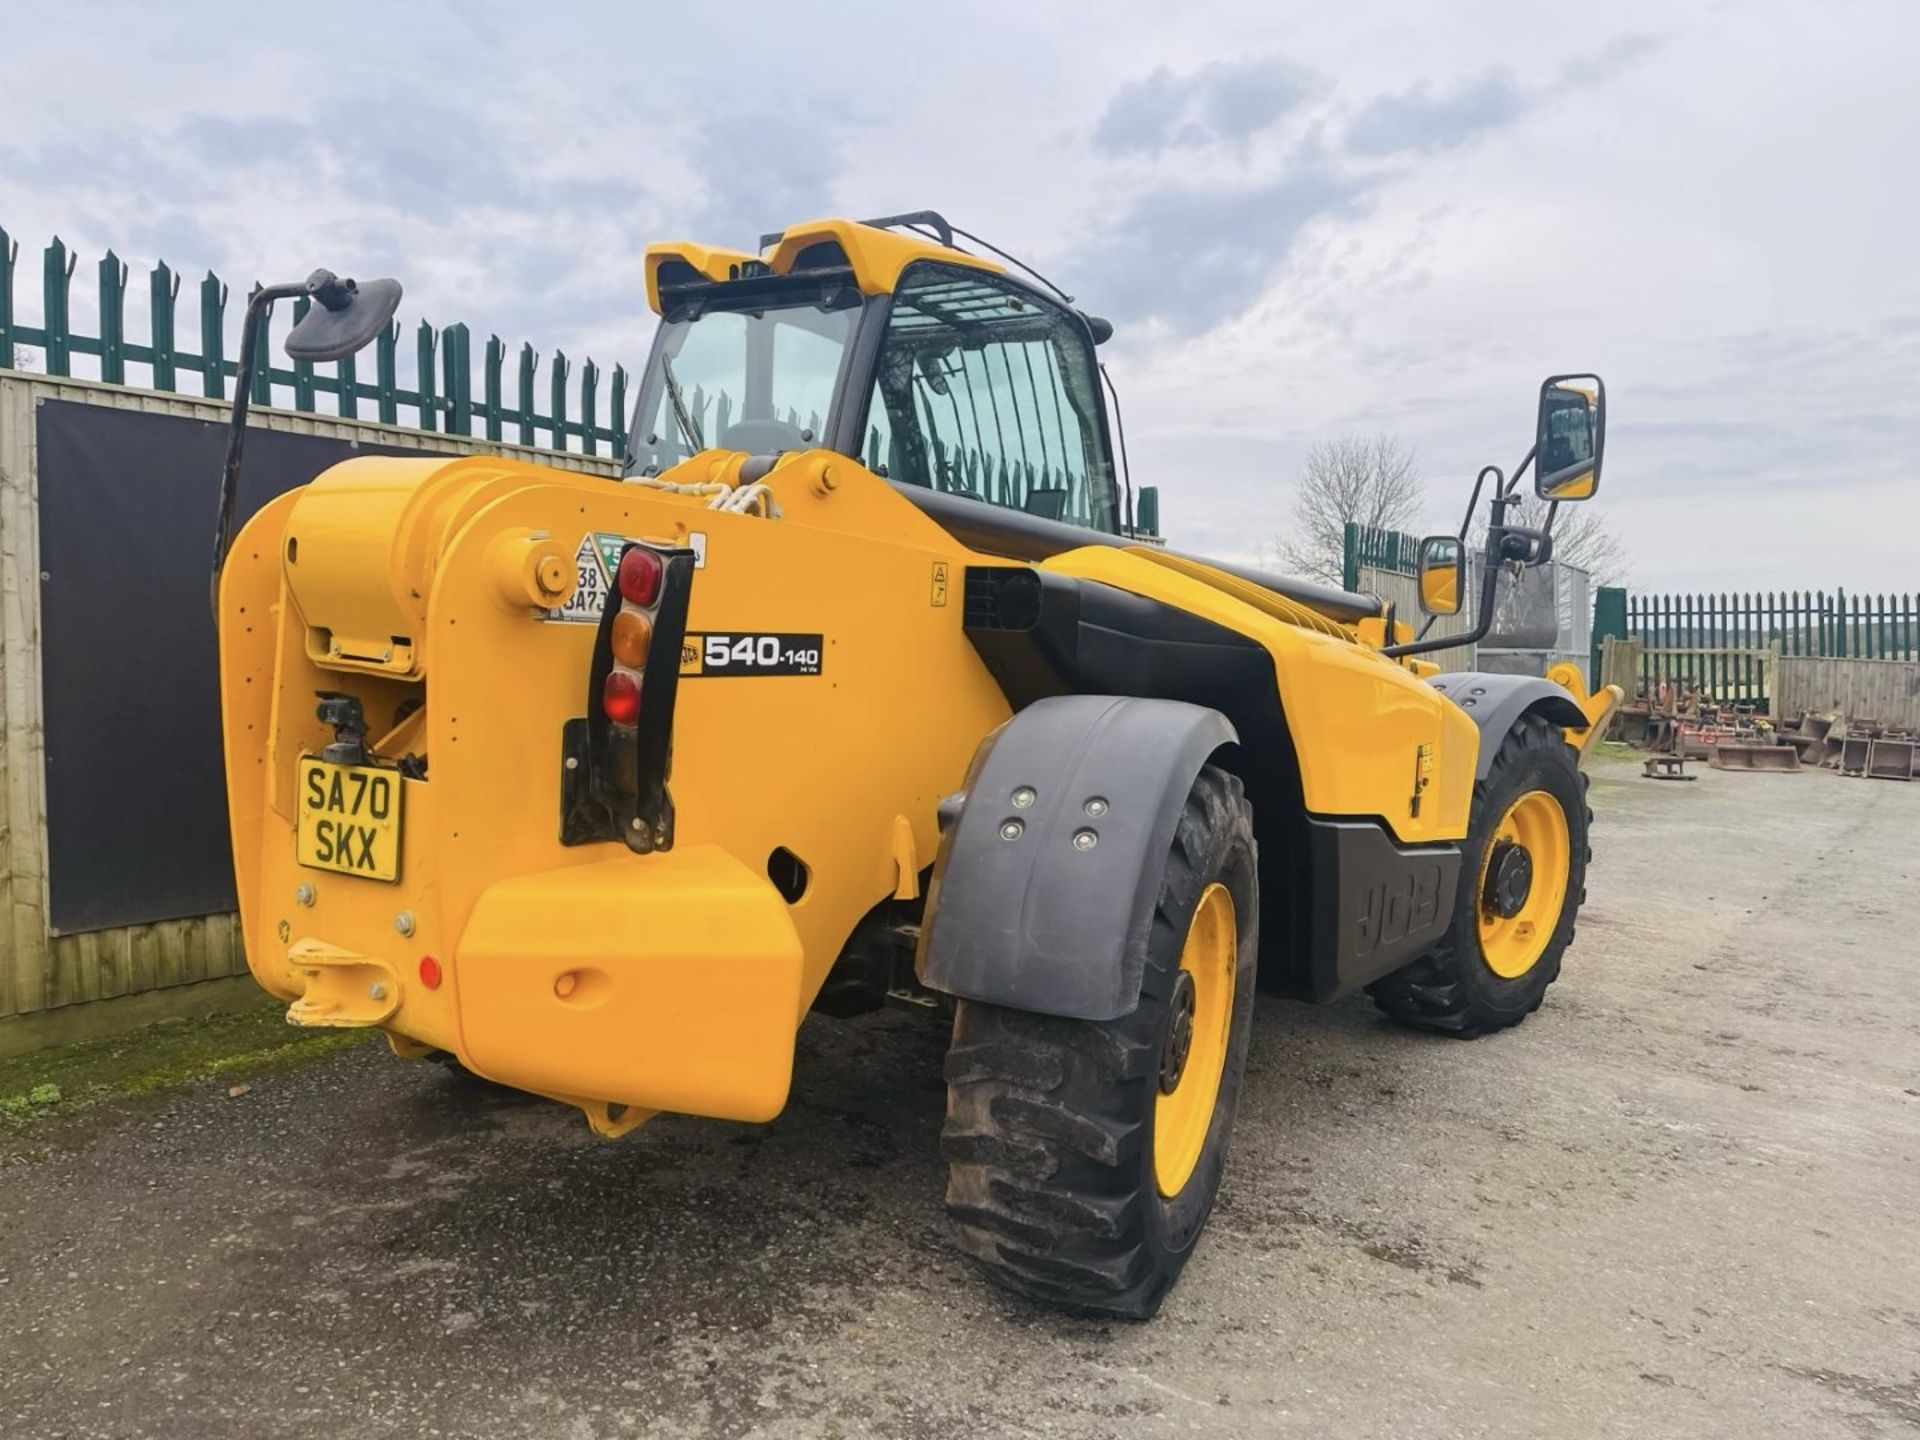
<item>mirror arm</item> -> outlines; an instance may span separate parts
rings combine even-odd
[[[1494,557],[1496,552],[1493,540],[1506,532],[1499,530],[1490,530],[1490,542],[1483,566],[1482,589],[1479,597],[1476,623],[1472,631],[1430,639],[1418,639],[1407,643],[1382,647],[1380,654],[1395,659],[1478,643],[1491,631],[1494,615],[1494,602],[1500,567]]]
[[[1507,483],[1504,493],[1510,498],[1516,494],[1520,483],[1530,465],[1534,462],[1537,454],[1537,446],[1531,446],[1516,467]]]
[[[1496,495],[1502,494],[1506,487],[1505,479],[1497,465],[1482,466],[1476,477],[1457,537],[1464,547],[1471,528],[1472,516],[1477,506],[1488,476],[1492,475],[1494,479],[1494,491]],[[1428,615],[1424,620],[1413,643],[1424,642],[1433,626],[1440,617],[1436,615]]]
[[[1504,493],[1505,481],[1499,468],[1494,465],[1486,465],[1478,473],[1458,535],[1463,547],[1471,527],[1472,516],[1477,506],[1485,480],[1490,473],[1494,478],[1494,491],[1496,495]]]
[[[230,416],[228,441],[217,515],[209,599],[218,625],[218,582],[231,544],[245,432],[262,320],[274,301],[312,294],[311,282],[306,281],[262,287],[250,298],[244,317],[235,378],[236,390]]]
[[[1383,646],[1380,653],[1390,659],[1395,659],[1478,643],[1492,630],[1498,579],[1503,559],[1502,553],[1509,532],[1505,524],[1505,512],[1515,499],[1508,490],[1497,490],[1492,502],[1493,514],[1490,521],[1483,559],[1483,575],[1474,628],[1469,632],[1430,639],[1423,638],[1402,644]],[[1488,466],[1482,473],[1491,470],[1498,474],[1496,467]]]

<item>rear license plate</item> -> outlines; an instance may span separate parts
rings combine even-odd
[[[337,764],[309,758],[299,762],[296,858],[301,865],[391,882],[397,881],[401,827],[402,781],[395,770]]]

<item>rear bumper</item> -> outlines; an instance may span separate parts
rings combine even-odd
[[[784,901],[765,878],[716,845],[695,845],[641,858],[610,847],[607,858],[501,880],[482,892],[455,945],[435,950],[439,984],[430,988],[417,965],[379,929],[379,916],[354,913],[402,897],[369,881],[326,879],[317,935],[294,937],[281,964],[254,967],[269,988],[290,997],[289,1020],[300,1025],[383,1027],[402,1051],[450,1050],[470,1069],[500,1083],[595,1108],[677,1112],[746,1121],[768,1121],[785,1106],[801,1004],[803,948]],[[414,942],[432,940],[425,924]]]
[[[458,945],[452,971],[465,1063],[490,1079],[540,1093],[610,1101],[641,1108],[751,1121],[772,1119],[787,1100],[801,1000],[802,946],[782,899],[766,879],[717,846],[693,846],[641,859],[628,855],[501,881],[483,892]]]

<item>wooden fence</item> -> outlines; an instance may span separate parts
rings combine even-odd
[[[1804,711],[1837,711],[1853,721],[1868,721],[1909,729],[1920,729],[1920,661],[1910,660],[1782,656],[1778,661],[1774,701],[1777,714],[1790,718]]]
[[[245,973],[245,964],[234,916],[210,915],[79,934],[54,934],[48,924],[45,738],[42,715],[41,568],[35,409],[41,400],[60,400],[224,423],[228,407],[218,401],[136,390],[90,381],[0,371],[0,1055],[32,1046],[34,1034],[65,1036],[81,1032],[20,1028],[80,1002],[115,1000]],[[255,410],[250,421],[256,427],[436,453],[503,453],[564,468],[614,476],[615,460],[424,433],[418,430],[281,410]]]

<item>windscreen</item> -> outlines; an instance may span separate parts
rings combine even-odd
[[[857,305],[815,293],[788,304],[752,309],[711,306],[663,321],[640,391],[630,446],[629,470],[644,474],[657,473],[703,449],[719,448],[763,455],[821,444],[843,356],[860,312]]]

